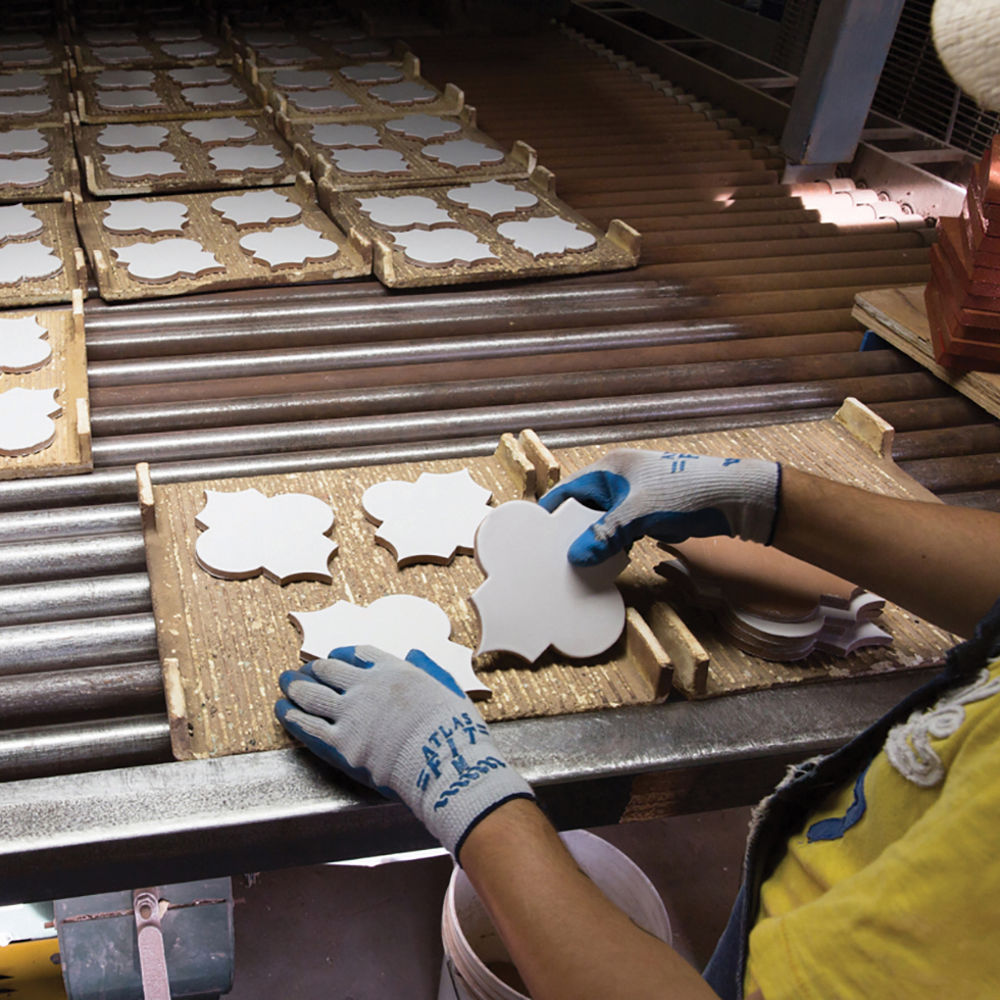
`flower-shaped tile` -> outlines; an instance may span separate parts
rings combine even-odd
[[[161,47],[166,54],[178,60],[205,59],[216,55],[219,51],[219,47],[205,39],[198,39],[186,41],[165,43]]]
[[[0,74],[0,94],[25,94],[44,90],[47,84],[46,76],[36,71],[28,70]]]
[[[335,52],[343,56],[354,59],[382,59],[391,55],[391,48],[385,43],[377,39],[363,38],[354,40],[338,41],[333,47]]]
[[[99,133],[96,142],[100,147],[110,149],[124,149],[136,151],[159,149],[167,139],[169,133],[166,127],[157,125],[114,124],[105,126]]]
[[[401,152],[380,148],[370,149],[346,148],[333,150],[331,155],[336,165],[337,169],[345,173],[358,174],[372,173],[385,174],[402,174],[410,172],[410,166]]]
[[[514,221],[502,223],[497,227],[498,234],[512,242],[519,249],[527,251],[536,257],[552,254],[589,249],[596,244],[596,238],[590,233],[571,222],[557,217],[533,217],[524,221]]]
[[[388,104],[399,105],[428,102],[434,100],[438,95],[437,91],[414,81],[403,81],[405,82],[380,85],[371,88],[368,93],[376,99]]]
[[[235,105],[249,103],[247,96],[239,87],[232,83],[216,85],[191,87],[182,88],[181,95],[184,101],[195,107],[213,107],[217,105]]]
[[[407,138],[426,140],[443,137],[461,130],[461,124],[453,119],[421,113],[416,113],[386,122],[386,128]]]
[[[119,234],[144,233],[151,235],[158,235],[183,232],[187,219],[187,206],[181,202],[165,200],[153,200],[129,199],[111,202],[105,211],[102,220],[103,227],[111,232]]]
[[[52,166],[51,161],[48,157],[36,159],[0,159],[0,186],[24,187],[28,188],[35,187],[45,184],[52,174]]]
[[[344,92],[335,88],[327,88],[319,90],[306,90],[288,95],[288,102],[303,111],[314,112],[343,111],[359,109],[360,105],[357,100]]]
[[[377,131],[373,126],[361,124],[348,124],[329,123],[312,125],[311,133],[314,142],[325,147],[336,148],[340,147],[369,148],[381,146],[381,141]]]
[[[167,70],[169,77],[180,86],[201,86],[225,83],[231,79],[231,73],[227,68],[218,66],[200,66],[198,67],[185,67]]]
[[[117,111],[145,110],[166,107],[158,94],[154,90],[134,89],[133,90],[107,91],[100,91],[97,95],[97,103],[106,110]]]
[[[207,273],[225,270],[222,264],[196,240],[174,238],[155,242],[143,242],[112,249],[119,263],[125,264],[130,275],[139,280],[154,283],[168,282],[181,277],[195,278]]]
[[[49,141],[41,130],[32,128],[26,129],[16,129],[0,132],[0,158],[26,156],[34,155],[45,151],[49,146]]]
[[[153,54],[147,47],[140,45],[111,45],[107,46],[93,46],[91,50],[93,57],[99,62],[110,65],[132,63],[150,62],[154,59]]]
[[[515,185],[493,180],[483,182],[473,183],[464,187],[451,189],[447,193],[447,198],[454,203],[463,205],[471,211],[492,218],[514,214],[521,210],[533,207],[538,203],[538,198],[530,192],[520,190]]]
[[[216,146],[209,151],[209,157],[217,171],[266,171],[276,169],[282,166],[283,160],[279,150],[268,144],[229,146]]]
[[[110,175],[118,178],[130,180],[147,177],[156,178],[176,176],[183,176],[184,170],[181,164],[172,153],[164,151],[153,151],[133,152],[127,152],[102,154],[102,159]]]
[[[324,237],[318,232],[303,224],[291,226],[281,226],[271,231],[251,233],[240,238],[239,245],[256,260],[273,268],[302,266],[307,263],[328,260],[338,254],[339,248],[336,243]]]
[[[339,72],[343,77],[354,83],[365,85],[381,83],[393,83],[404,79],[404,73],[399,66],[386,63],[373,62],[342,67]]]
[[[334,525],[334,514],[330,507],[312,495],[289,493],[267,497],[254,488],[235,492],[206,491],[206,504],[196,516],[196,524],[206,530],[199,535],[195,544],[195,558],[203,569],[212,575],[228,579],[246,579],[263,573],[279,583],[304,580],[332,581],[327,562],[338,546],[326,536]]]
[[[476,675],[471,666],[471,650],[450,640],[451,623],[444,611],[429,600],[409,595],[386,595],[366,607],[341,600],[322,610],[289,612],[289,617],[302,632],[301,655],[303,660],[325,658],[332,649],[347,646],[374,645],[403,659],[411,649],[419,649],[450,674],[459,686],[469,694],[488,695],[491,690]]]
[[[152,71],[144,70],[111,69],[102,71],[95,77],[95,85],[100,89],[147,89],[151,87],[156,76]]]
[[[52,101],[47,93],[0,96],[0,116],[7,117],[30,117],[42,114],[52,109]]]
[[[184,122],[180,127],[187,135],[205,145],[217,144],[233,141],[240,141],[248,139],[256,135],[256,130],[242,119],[235,117],[221,117],[216,118]]]
[[[386,196],[358,197],[357,203],[361,212],[369,217],[374,224],[390,229],[406,229],[418,225],[430,227],[443,224],[450,225],[454,222],[451,216],[432,199],[424,196],[414,195]]]
[[[287,68],[275,71],[273,75],[273,82],[276,87],[288,90],[309,90],[329,88],[333,82],[333,77],[331,71],[320,69]]]
[[[12,243],[0,247],[0,285],[12,285],[25,280],[38,280],[54,276],[64,269],[62,262],[52,249],[41,242],[37,240],[27,243]]]
[[[19,203],[7,206],[0,206],[0,242],[5,242],[12,239],[21,239],[39,235],[43,230],[43,223],[34,211]]]
[[[504,152],[481,142],[468,139],[460,139],[424,146],[421,152],[428,158],[458,169],[475,167],[500,162],[504,159]]]
[[[476,529],[490,510],[491,492],[473,481],[466,468],[456,472],[444,474],[422,473],[415,482],[389,480],[371,486],[363,494],[361,504],[366,516],[379,526],[375,538],[395,555],[399,567],[421,562],[448,564],[458,552],[471,553],[474,548]]]
[[[212,201],[211,207],[225,219],[238,227],[242,226],[286,221],[297,218],[301,215],[301,208],[287,197],[272,190],[248,191],[242,194],[222,196]]]
[[[0,51],[0,67],[7,66],[42,65],[53,62],[53,55],[47,47],[39,47]]]
[[[47,339],[48,331],[34,316],[12,318],[0,318],[0,372],[13,373],[22,373],[32,371],[42,367],[48,362],[52,355],[51,345]]]
[[[537,504],[516,500],[494,509],[480,525],[475,542],[476,560],[488,578],[470,597],[478,615],[482,630],[478,653],[500,650],[512,652],[533,663],[550,645],[568,657],[585,658],[602,654],[619,638],[625,623],[625,604],[613,581],[629,562],[622,552],[596,567],[575,567],[566,558],[570,544],[596,517],[595,512],[570,498],[551,515]]]
[[[56,389],[32,389],[17,387],[0,393],[0,455],[11,457],[27,455],[42,450],[50,445],[55,438],[56,426],[52,416],[61,413],[61,406],[55,399]]]
[[[437,267],[455,264],[470,264],[497,259],[497,255],[471,232],[458,228],[443,228],[431,230],[414,230],[392,233],[394,242],[403,248],[406,258],[416,265]]]
[[[290,66],[295,63],[314,62],[321,58],[317,52],[305,46],[297,45],[267,47],[264,53],[268,61],[275,65]]]

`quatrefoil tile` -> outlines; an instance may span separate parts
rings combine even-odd
[[[498,234],[509,240],[519,249],[527,251],[536,257],[548,254],[557,254],[569,251],[591,249],[597,242],[593,235],[570,221],[556,217],[536,217],[525,220],[501,223],[497,228]]]
[[[160,125],[116,124],[103,126],[95,140],[100,147],[108,149],[124,149],[138,151],[159,149],[167,139],[169,134],[168,129]]]
[[[157,235],[182,232],[187,221],[188,209],[184,203],[166,200],[152,200],[131,199],[127,200],[111,202],[102,217],[102,224],[108,231],[120,234],[137,233],[145,233],[149,235]]]
[[[407,138],[426,140],[443,137],[461,131],[461,124],[453,119],[421,113],[417,113],[390,120],[386,124],[387,129]]]
[[[473,212],[493,218],[516,213],[521,210],[531,208],[538,204],[538,198],[530,192],[524,191],[511,184],[493,180],[483,182],[471,183],[464,187],[450,189],[447,193],[448,200],[464,206]]]
[[[0,159],[0,186],[23,187],[27,188],[36,187],[46,183],[52,174],[52,163],[48,157],[37,159],[32,158],[14,159],[8,160]]]
[[[280,168],[284,162],[280,152],[273,146],[266,143],[240,146],[216,146],[209,151],[209,157],[214,167],[220,171],[266,171]]]
[[[504,152],[484,143],[468,139],[459,139],[436,144],[424,146],[421,152],[429,159],[458,169],[476,167],[501,162],[504,158]]]
[[[61,406],[55,399],[56,389],[33,389],[16,387],[0,393],[0,455],[11,457],[27,455],[42,450],[50,445],[55,438],[56,426],[52,417],[61,413]]]
[[[30,242],[19,242],[0,246],[0,285],[11,285],[28,280],[37,280],[54,276],[63,270],[63,263],[53,250],[38,240]]]
[[[39,323],[35,315],[11,318],[0,318],[0,372],[13,373],[25,373],[42,367],[52,358],[52,347],[48,340],[48,329]]]
[[[223,265],[196,240],[176,238],[151,242],[142,242],[111,249],[119,263],[125,264],[130,275],[138,280],[154,283],[168,282],[181,277],[195,278],[205,274],[224,270]]]
[[[299,217],[302,213],[301,208],[286,196],[270,190],[250,191],[242,194],[223,196],[214,200],[211,204],[213,211],[218,212],[223,218],[239,227],[249,225],[288,221]]]
[[[242,141],[253,137],[256,133],[255,129],[242,119],[234,117],[221,117],[201,120],[184,122],[180,127],[188,136],[205,145],[224,143],[232,141]]]
[[[454,222],[450,215],[429,197],[416,195],[377,195],[370,197],[358,197],[357,202],[362,213],[369,217],[374,224],[390,229],[407,229],[415,225],[427,226],[450,225]]]
[[[0,133],[0,157],[10,157],[31,156],[45,151],[49,146],[49,141],[40,129],[29,128],[31,129],[14,129]]]
[[[146,177],[153,178],[184,176],[183,166],[171,152],[155,150],[153,151],[108,153],[102,154],[102,160],[111,176],[125,180],[133,180]]]
[[[43,229],[43,224],[36,213],[21,203],[7,206],[0,206],[0,243],[15,239],[22,239],[39,235]]]
[[[338,245],[304,224],[292,226],[280,226],[268,232],[257,232],[241,237],[239,241],[240,247],[252,254],[252,258],[273,268],[301,266],[307,263],[326,261],[337,255],[339,251]]]
[[[455,264],[470,264],[497,259],[497,255],[471,232],[458,228],[443,228],[431,230],[414,230],[392,233],[393,241],[403,248],[407,259],[418,265],[439,267]]]

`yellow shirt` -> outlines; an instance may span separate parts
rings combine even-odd
[[[1000,996],[1000,662],[998,658],[971,683],[948,692],[931,708],[916,712],[890,732],[885,748],[875,757],[862,779],[863,811],[853,784],[834,795],[794,838],[774,873],[763,884],[757,922],[750,934],[745,995],[759,988],[767,1000],[997,1000]],[[808,841],[808,830],[821,820],[834,839]],[[846,814],[860,816],[853,825],[838,823]]]

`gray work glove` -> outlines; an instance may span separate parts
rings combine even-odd
[[[781,478],[780,464],[760,460],[727,458],[624,449],[615,450],[546,493],[538,502],[551,513],[569,496],[592,508],[607,512],[572,542],[568,553],[570,562],[583,566],[596,565],[619,551],[628,550],[638,538],[647,535],[665,543],[677,543],[689,537],[729,535],[770,545],[776,524]]]
[[[406,804],[423,824],[456,858],[471,828],[500,805],[514,798],[534,798],[529,785],[499,754],[478,711],[450,675],[419,650],[411,650],[404,661],[371,645],[333,649],[327,658],[281,674],[280,685],[286,698],[278,701],[274,711],[286,729],[322,759],[362,783]]]

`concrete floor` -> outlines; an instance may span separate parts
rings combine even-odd
[[[439,856],[366,868],[330,865],[262,873],[250,879],[235,879],[236,973],[231,1000],[259,1000],[263,997],[290,997],[305,1000],[437,1000],[442,958],[440,935],[441,905],[451,870],[450,858]],[[737,891],[749,809],[730,810],[595,829],[631,857],[653,882],[664,901],[673,926],[675,947],[700,969],[711,952]]]

